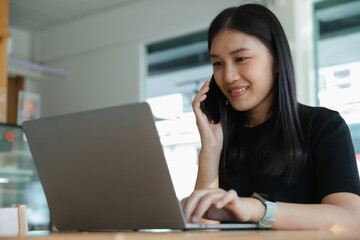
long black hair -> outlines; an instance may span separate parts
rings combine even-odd
[[[208,47],[210,51],[213,38],[220,32],[229,29],[236,30],[255,37],[259,40],[267,47],[273,58],[273,70],[275,79],[273,88],[274,94],[274,100],[269,112],[271,116],[270,120],[271,124],[270,132],[266,134],[258,146],[256,146],[259,159],[267,159],[261,172],[266,175],[275,176],[285,173],[285,180],[287,185],[294,184],[302,172],[306,163],[307,155],[307,151],[303,133],[299,118],[298,105],[296,95],[294,69],[289,45],[284,31],[278,19],[270,10],[263,6],[258,4],[247,4],[237,7],[227,8],[217,15],[210,25],[208,33]],[[242,143],[236,140],[235,135],[239,128],[239,124],[244,123],[246,119],[246,113],[237,111],[231,107],[231,105],[220,104],[221,108],[222,120],[224,135],[224,140],[222,153],[220,159],[219,171],[226,177],[231,169],[229,166],[235,162],[240,163],[244,158],[244,154],[242,151]],[[225,96],[218,96],[222,103]],[[277,63],[279,71],[276,74],[275,67]]]

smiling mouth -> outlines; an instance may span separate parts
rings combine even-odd
[[[249,86],[245,86],[247,87],[236,87],[228,89],[229,95],[230,93],[231,98],[238,98],[242,97],[246,93],[249,88]]]
[[[240,88],[232,90],[229,90],[230,93],[238,93],[246,90],[250,87],[247,86],[247,87]]]

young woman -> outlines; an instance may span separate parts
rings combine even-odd
[[[211,123],[201,109],[200,105],[209,90],[209,81],[204,84],[194,99],[192,104],[201,138],[202,147],[199,156],[199,167],[195,190],[190,196],[182,201],[186,219],[190,222],[199,222],[201,218],[222,221],[256,222],[260,228],[285,229],[320,229],[337,230],[360,229],[360,186],[353,145],[347,125],[337,112],[325,108],[305,106],[297,102],[293,66],[290,50],[285,34],[278,20],[273,13],[263,6],[255,4],[248,4],[223,10],[211,23],[208,34],[208,44],[215,82],[221,91],[217,97],[221,114],[221,122],[217,124]]]

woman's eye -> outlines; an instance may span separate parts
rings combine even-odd
[[[236,62],[241,62],[247,59],[244,57],[238,57],[240,58],[236,58]]]
[[[213,65],[214,67],[219,66],[222,64],[219,62],[214,62]]]

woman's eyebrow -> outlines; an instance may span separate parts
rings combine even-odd
[[[242,47],[242,48],[237,49],[230,52],[231,55],[244,51],[248,51],[250,49],[246,48]]]
[[[250,49],[246,48],[242,47],[243,48],[236,49],[231,51],[230,54],[231,55],[244,51],[248,51]],[[210,54],[210,58],[219,58],[219,55],[215,54]]]

